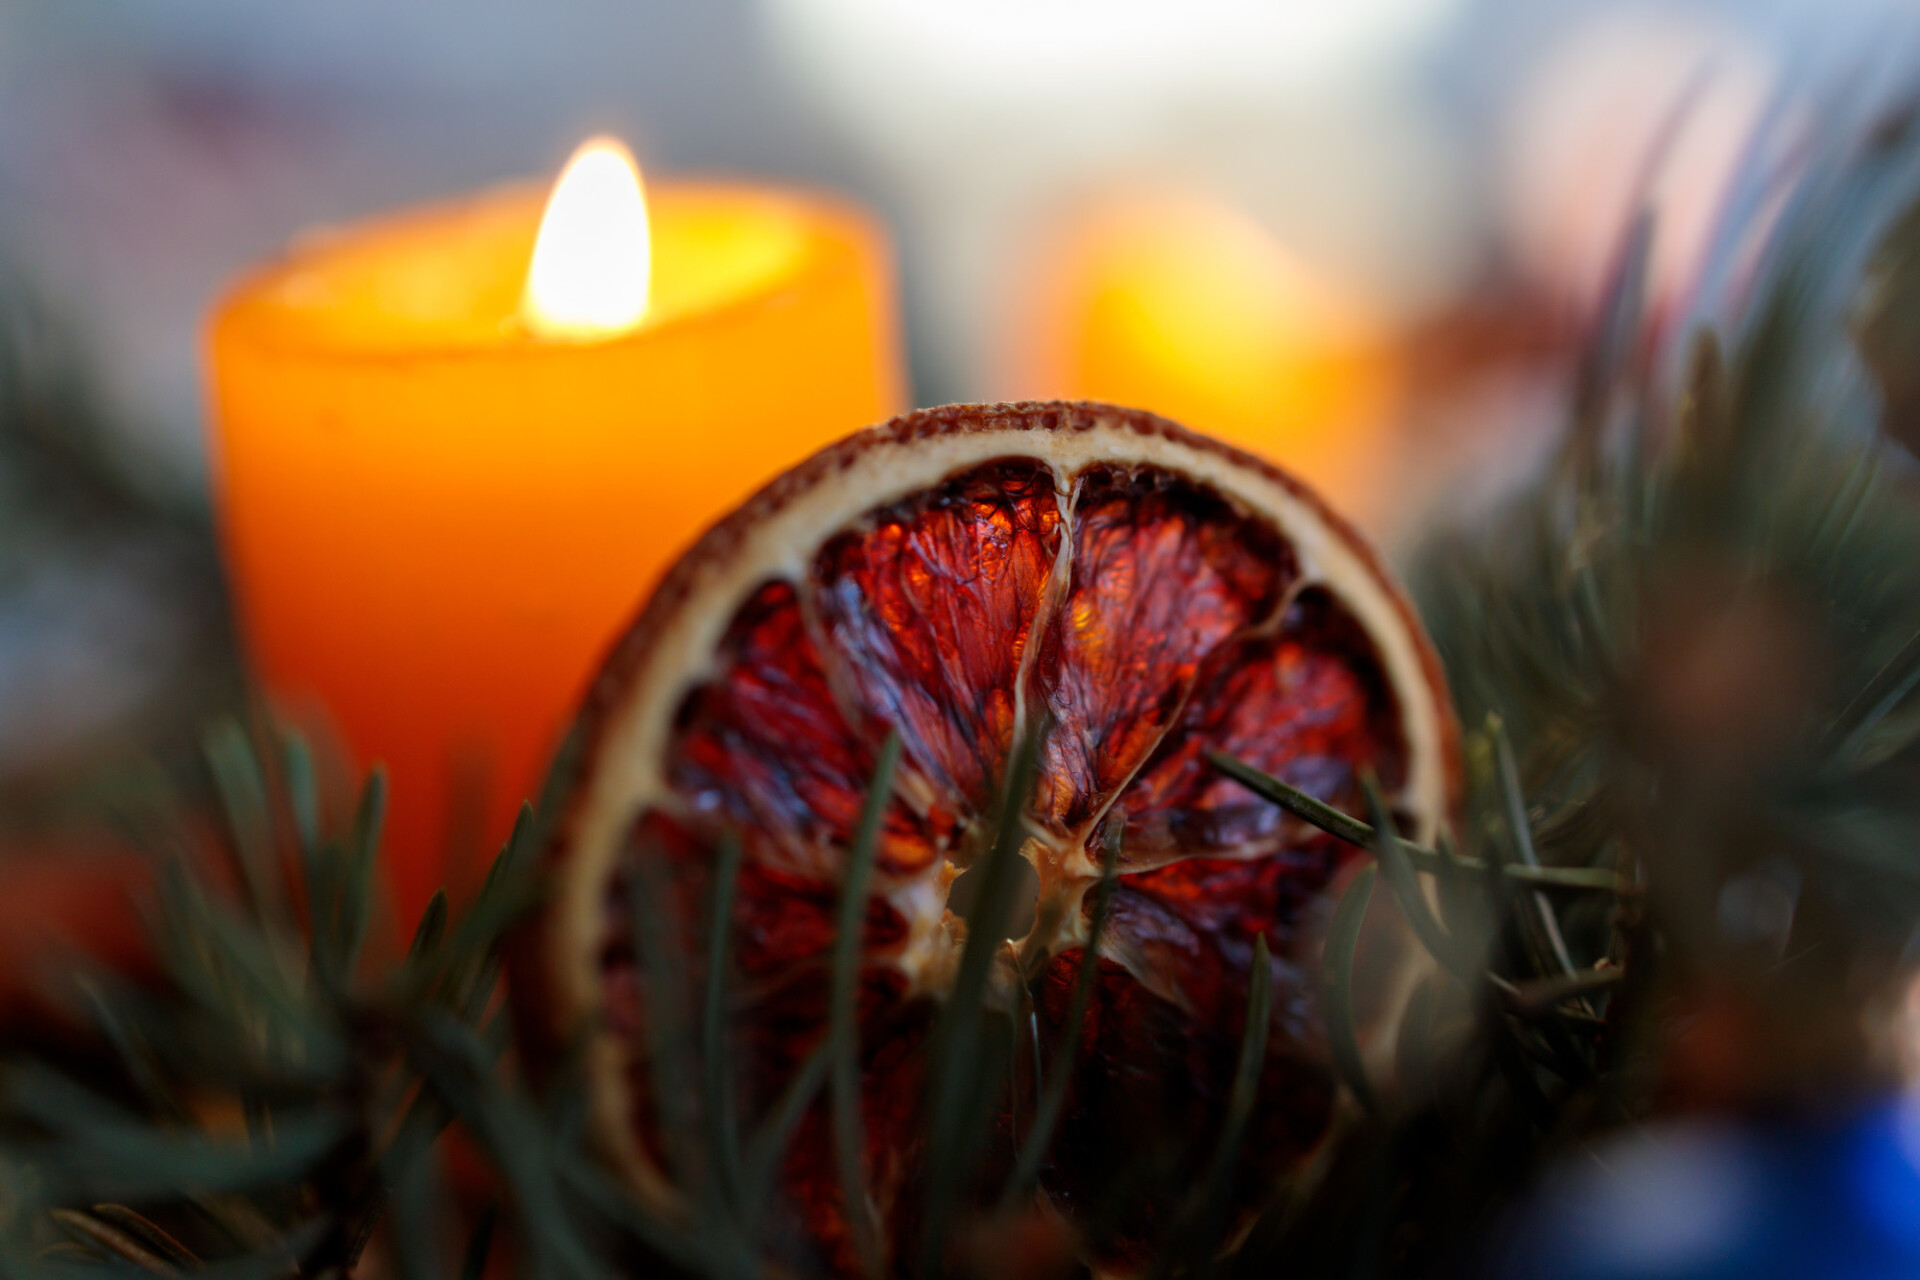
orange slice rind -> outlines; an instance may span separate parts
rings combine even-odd
[[[839,885],[881,741],[896,731],[903,747],[878,844],[863,954],[861,1009],[867,1181],[882,1222],[911,1198],[926,1030],[952,982],[966,927],[945,909],[953,880],[983,852],[1011,745],[1025,733],[1043,734],[1021,852],[1038,875],[1034,933],[1008,947],[1003,986],[1026,985],[1040,1044],[1054,1044],[1079,964],[1108,824],[1120,824],[1120,872],[1069,1104],[1041,1186],[1069,1219],[1085,1215],[1131,1142],[1192,1140],[1218,1118],[1240,1032],[1253,937],[1264,933],[1273,957],[1276,1009],[1250,1149],[1262,1177],[1303,1165],[1331,1125],[1336,1087],[1319,1026],[1317,963],[1329,896],[1360,854],[1284,814],[1215,771],[1205,752],[1220,749],[1354,813],[1362,774],[1374,775],[1406,835],[1430,843],[1458,807],[1460,750],[1440,668],[1410,607],[1363,539],[1274,466],[1149,415],[1094,404],[956,406],[908,415],[838,443],[779,478],[705,535],[664,578],[595,681],[582,721],[580,759],[550,856],[551,899],[515,959],[514,1005],[530,1043],[556,1049],[587,1027],[586,1077],[598,1138],[640,1194],[664,1205],[677,1200],[658,1148],[624,900],[640,857],[689,940],[698,936],[716,848],[729,831],[745,845],[735,909],[731,1049],[749,1124],[825,1031],[824,987]],[[783,1173],[794,1256],[836,1272],[852,1266],[821,1122],[802,1128]],[[1390,992],[1369,1005],[1384,1026],[1395,1004]]]

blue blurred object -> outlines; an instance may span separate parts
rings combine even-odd
[[[1797,1280],[1907,1280],[1920,1275],[1920,1098],[1909,1097],[1824,1123],[1797,1122],[1768,1126],[1697,1122],[1656,1127],[1592,1151],[1583,1165],[1561,1169],[1526,1207],[1486,1274],[1510,1280],[1766,1280],[1772,1276]]]

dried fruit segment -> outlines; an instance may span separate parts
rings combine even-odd
[[[1177,724],[1120,799],[1127,819],[1124,848],[1129,863],[1150,863],[1182,855],[1272,856],[1319,842],[1318,834],[1219,774],[1205,759],[1209,749],[1225,752],[1350,812],[1363,812],[1356,770],[1369,767],[1390,793],[1404,785],[1407,763],[1398,704],[1366,633],[1324,586],[1301,589],[1275,626],[1237,639],[1212,653]]]
[[[1067,1105],[1042,1178],[1056,1209],[1080,1225],[1105,1219],[1110,1234],[1102,1241],[1106,1269],[1124,1271],[1144,1265],[1182,1207],[1180,1195],[1198,1185],[1222,1128],[1245,1020],[1244,1000],[1223,1008],[1217,1021],[1200,1020],[1191,1008],[1144,985],[1128,965],[1104,957],[1099,962]],[[1261,1200],[1275,1177],[1296,1169],[1322,1139],[1333,1109],[1334,1086],[1323,1062],[1292,1039],[1294,1024],[1276,1017],[1260,1079],[1258,1108],[1250,1123],[1245,1158],[1236,1176],[1236,1200],[1243,1204]],[[1055,958],[1035,986],[1035,1008],[1042,1019],[1056,1026],[1067,1014],[1082,952],[1076,947]],[[1277,1013],[1298,993],[1299,976],[1276,975]],[[1147,902],[1134,902],[1137,918],[1157,914]]]
[[[743,833],[755,852],[829,880],[835,877],[859,816],[874,765],[875,742],[851,728],[837,701],[792,583],[775,579],[761,587],[739,608],[720,643],[718,674],[688,694],[679,711],[667,775],[692,814],[710,826],[728,825]],[[884,864],[923,868],[937,856],[937,839],[898,805],[890,814],[880,852]]]
[[[1084,828],[1155,747],[1178,713],[1202,661],[1219,643],[1270,615],[1295,572],[1289,549],[1271,523],[1236,511],[1218,493],[1160,469],[1095,467],[1076,477],[1071,572],[1066,601],[1046,639],[1037,679],[1054,721],[1045,748],[1038,812],[1048,827],[1063,837]]]
[[[1068,1107],[1040,1179],[1050,1203],[1084,1228],[1104,1223],[1107,1263],[1140,1257],[1199,1173],[1221,1126],[1242,1031],[1255,939],[1268,941],[1275,1011],[1235,1203],[1252,1206],[1273,1178],[1300,1168],[1329,1125],[1336,1088],[1319,1029],[1317,954],[1328,889],[1354,855],[1218,775],[1204,753],[1220,748],[1349,808],[1363,769],[1373,771],[1416,833],[1429,837],[1456,803],[1456,743],[1437,669],[1405,605],[1351,533],[1279,473],[1156,419],[1090,405],[934,410],[854,438],[783,478],[708,535],[665,582],[604,674],[587,728],[592,753],[554,862],[560,888],[534,947],[532,1018],[555,1045],[584,1022],[606,1028],[591,1062],[610,1149],[641,1187],[666,1196],[648,1026],[620,899],[628,884],[663,884],[661,906],[701,932],[722,838],[737,831],[745,854],[734,897],[727,1052],[741,1115],[761,1119],[828,1034],[831,953],[849,852],[882,740],[896,730],[903,744],[867,902],[857,1004],[864,1173],[892,1267],[917,1238],[928,1036],[952,982],[966,930],[944,910],[952,881],[986,846],[1010,747],[1023,732],[1043,734],[1022,854],[1035,864],[1041,901],[1081,911],[1038,911],[1037,934],[1003,950],[990,999],[1029,1007],[1040,1072],[1070,1071]],[[804,1114],[780,1173],[784,1199],[761,1244],[796,1273],[857,1271],[824,1100]],[[1054,1062],[1084,946],[1102,832],[1123,822],[1123,859],[1079,1056]],[[1005,1110],[1000,1130],[1016,1140],[1032,1108]]]
[[[987,803],[1009,752],[1020,695],[1018,683],[1036,617],[1041,613],[1058,560],[1063,518],[1051,470],[1034,459],[994,462],[872,513],[860,526],[833,539],[815,560],[811,582],[827,642],[867,724],[898,727],[911,768],[939,789],[941,803],[954,813],[979,813]]]
[[[747,857],[739,870],[730,929],[738,980],[732,984],[734,1011],[723,1048],[734,1110],[747,1133],[764,1127],[828,1030],[830,978],[827,957],[835,935],[838,887]],[[685,825],[651,811],[636,824],[610,892],[602,953],[608,1028],[630,1044],[649,1043],[647,1001],[668,980],[683,1021],[697,1009],[706,974],[702,943],[712,898],[715,850]],[[936,1007],[931,999],[909,995],[901,973],[883,960],[905,940],[906,923],[884,896],[866,903],[863,941],[869,960],[859,975],[856,1009],[861,1028],[861,1112],[870,1190],[877,1203],[890,1208],[906,1195],[919,1143],[914,1119],[924,1076],[923,1050]],[[775,1173],[779,1194],[770,1228],[787,1236],[781,1254],[798,1264],[838,1273],[854,1270],[856,1260],[841,1204],[827,1111],[810,1107]],[[706,1078],[709,1068],[689,1032],[679,1043],[681,1125],[702,1134],[709,1099],[689,1090],[688,1081]],[[675,1148],[662,1106],[644,1106],[634,1112],[634,1135],[648,1159],[666,1168],[687,1157]],[[636,904],[651,912],[661,946],[674,951],[662,975],[648,971],[633,942]],[[628,1060],[626,1085],[637,1098],[658,1099],[663,1076],[639,1053]],[[700,1176],[712,1176],[710,1163],[695,1156]],[[652,901],[635,904],[636,891]]]
[[[938,1007],[931,998],[907,996],[897,972],[871,968],[863,973],[859,1002],[861,1027],[859,1093],[864,1173],[868,1195],[884,1223],[904,1218],[916,1197],[921,1140],[918,1113],[926,1077],[925,1047]],[[850,1275],[860,1273],[835,1165],[830,1113],[824,1102],[808,1109],[781,1163],[775,1215],[786,1218],[792,1234],[781,1254],[796,1269]],[[801,1070],[806,1055],[824,1032],[827,1003],[825,983],[809,974],[742,1013],[731,1053],[748,1071],[743,1109],[751,1124],[764,1124],[783,1091]]]

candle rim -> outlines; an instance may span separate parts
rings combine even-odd
[[[649,316],[633,329],[601,338],[561,339],[542,337],[525,327],[516,311],[503,312],[498,330],[476,330],[456,337],[424,325],[416,342],[389,337],[368,341],[319,324],[299,322],[302,309],[271,296],[290,277],[374,239],[423,228],[478,209],[524,203],[531,212],[530,228],[535,228],[552,184],[546,180],[514,180],[296,232],[275,254],[244,269],[216,297],[208,313],[207,332],[245,326],[244,342],[266,351],[369,363],[562,358],[569,353],[608,351],[730,323],[738,316],[808,289],[810,281],[835,279],[862,270],[864,242],[878,248],[878,259],[890,282],[895,268],[892,240],[883,219],[854,198],[823,188],[769,184],[729,174],[695,174],[648,181],[649,200],[659,209],[685,197],[746,200],[790,214],[797,241],[792,270],[774,273],[711,304]]]

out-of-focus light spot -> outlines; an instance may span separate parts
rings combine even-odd
[[[1898,1059],[1909,1092],[1920,1096],[1920,973],[1914,969],[1914,958],[1920,955],[1920,929],[1916,929],[1906,946],[1907,982],[1902,1001],[1891,1017],[1887,1028],[1893,1052]]]
[[[1763,947],[1778,955],[1785,949],[1790,937],[1798,903],[1799,875],[1790,864],[1779,862],[1762,866],[1751,872],[1731,878],[1723,885],[1717,901],[1718,924],[1723,937],[1735,943]]]
[[[1683,1274],[1728,1255],[1756,1227],[1755,1212],[1761,1203],[1756,1178],[1761,1159],[1738,1132],[1704,1127],[1693,1129],[1672,1128],[1656,1136],[1610,1150],[1581,1186],[1590,1198],[1570,1197],[1570,1247],[1578,1248],[1600,1274]]]
[[[1282,78],[1338,71],[1371,54],[1409,42],[1429,32],[1459,7],[1456,0],[1199,0],[1173,5],[1160,0],[876,0],[768,0],[768,7],[794,36],[887,51],[944,80],[965,78],[983,90],[1071,96],[1089,86],[1074,77],[1086,68],[1126,79],[1135,87],[1186,84],[1217,91],[1223,80],[1258,85]]]
[[[1595,300],[1636,209],[1644,202],[1656,215],[1649,296],[1656,313],[1680,296],[1694,280],[1724,216],[1723,203],[1733,177],[1751,151],[1775,91],[1776,73],[1763,54],[1734,28],[1698,14],[1640,11],[1609,14],[1575,27],[1532,69],[1509,108],[1504,168],[1507,215],[1518,254],[1533,273],[1585,303]]]
[[[1910,1095],[1896,1104],[1873,1113],[1859,1130],[1849,1152],[1848,1180],[1865,1218],[1893,1242],[1920,1249],[1920,1097]]]
[[[529,328],[545,337],[584,340],[614,336],[637,326],[649,308],[651,280],[651,240],[649,222],[639,171],[628,149],[616,139],[598,136],[582,144],[571,157],[549,196],[531,259],[521,311]]]
[[[1321,488],[1342,511],[1364,508],[1397,382],[1388,343],[1360,297],[1312,269],[1245,213],[1215,200],[1148,193],[1114,193],[1062,219],[1028,256],[1027,295],[1014,309],[1022,323],[1008,328],[1004,392],[1015,397],[1100,399],[1158,412],[1266,457]]]
[[[1694,1123],[1651,1128],[1635,1136],[1601,1143],[1562,1166],[1539,1190],[1492,1271],[1500,1280],[1650,1280],[1654,1277],[1699,1277],[1704,1280],[1749,1273],[1728,1268],[1743,1257],[1756,1235],[1767,1230],[1770,1187],[1766,1146],[1735,1125]]]

